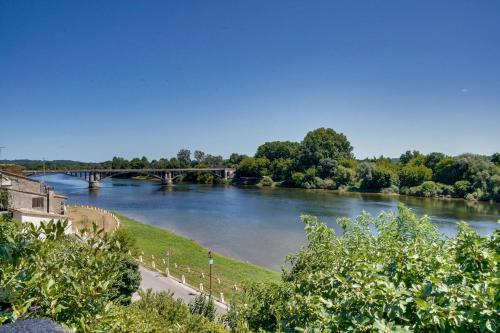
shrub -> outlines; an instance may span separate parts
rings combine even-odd
[[[454,183],[453,188],[454,186],[454,192],[457,197],[463,198],[469,193],[471,186],[470,182],[469,182],[465,180],[461,180]]]
[[[400,177],[401,185],[409,187],[414,186],[420,185],[425,181],[432,180],[432,170],[423,165],[415,165],[410,163],[406,165],[401,169],[400,173]]]
[[[306,246],[298,253],[289,257],[290,268],[282,272],[282,284],[254,284],[246,288],[243,301],[249,305],[239,310],[252,331],[272,332],[279,331],[336,332],[354,331],[359,332],[495,332],[499,330],[500,316],[498,309],[498,280],[499,276],[498,249],[500,230],[496,230],[491,237],[482,237],[464,223],[460,223],[458,233],[454,238],[442,239],[437,229],[426,216],[419,218],[408,208],[400,205],[397,215],[386,213],[373,217],[364,213],[354,219],[343,218],[339,220],[343,230],[343,236],[336,236],[332,229],[314,217],[303,216],[308,241]]]
[[[67,222],[52,222],[36,227],[31,224],[22,224],[5,217],[0,220],[0,270],[1,274],[0,303],[0,323],[7,321],[14,321],[21,317],[32,317],[36,308],[36,316],[44,316],[64,324],[71,328],[85,332],[87,323],[108,310],[115,303],[126,303],[138,285],[137,265],[122,251],[120,242],[94,227],[89,238],[81,234],[73,236],[64,235]]]
[[[263,186],[273,186],[273,182],[272,178],[268,176],[265,176],[261,179],[260,184]]]
[[[175,301],[171,293],[167,292],[154,293],[150,290],[145,292],[139,291],[140,299],[128,306],[114,306],[103,316],[94,320],[91,325],[88,331],[97,332],[122,333],[122,332],[133,333],[168,333],[172,332],[179,333],[197,332],[216,333],[227,332],[223,326],[212,322],[207,318],[198,314],[192,314],[190,309],[179,299]]]

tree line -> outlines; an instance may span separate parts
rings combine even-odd
[[[262,177],[261,185],[280,184],[284,186],[300,187],[310,189],[334,189],[338,190],[395,193],[427,197],[441,196],[463,198],[471,200],[491,200],[500,201],[500,154],[496,153],[491,156],[485,156],[467,153],[457,156],[450,156],[437,152],[423,154],[418,151],[406,151],[397,160],[382,156],[377,158],[358,160],[354,158],[351,145],[346,136],[328,128],[319,128],[308,133],[302,142],[279,141],[267,142],[259,146],[254,157],[245,158],[237,165],[237,174],[241,176],[254,177]]]
[[[423,154],[416,150],[404,152],[399,158],[381,157],[361,160],[355,158],[352,152],[353,148],[346,136],[330,128],[318,128],[308,133],[301,142],[281,141],[266,142],[258,147],[254,156],[232,153],[228,159],[196,150],[192,156],[190,149],[181,149],[175,157],[149,161],[145,156],[129,160],[116,156],[111,160],[100,163],[86,163],[70,161],[37,161],[19,160],[14,162],[28,169],[61,169],[84,168],[125,169],[208,167],[229,167],[236,168],[237,181],[252,179],[264,186],[284,186],[311,189],[333,189],[331,190],[395,193],[426,197],[447,197],[464,198],[470,200],[489,200],[500,201],[500,154],[496,153],[491,156],[486,156],[468,153],[455,156],[448,156],[439,152]],[[208,183],[217,181],[213,176],[201,173],[187,176],[186,180]]]

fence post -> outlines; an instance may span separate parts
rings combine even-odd
[[[220,294],[220,301],[221,303],[225,303],[224,296],[224,295],[221,291]]]
[[[200,284],[199,288],[202,293],[204,291],[203,284],[204,283],[200,283]]]
[[[152,264],[152,268],[155,269],[156,269],[155,261],[153,259]]]
[[[170,277],[169,267],[168,269],[167,267],[165,271],[167,276]]]
[[[217,283],[220,284],[221,284],[220,278],[217,278]]]
[[[185,277],[183,274],[181,277],[182,284],[185,284],[186,282]]]
[[[143,258],[141,254],[139,257],[140,262],[143,263]]]
[[[205,278],[205,274],[202,272],[201,274],[202,278]]]
[[[191,271],[190,267],[187,267],[188,272],[190,273]]]

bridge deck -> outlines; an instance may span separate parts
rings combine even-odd
[[[124,173],[131,172],[129,173],[138,172],[184,172],[207,171],[236,171],[232,168],[171,168],[169,169],[78,169],[56,170],[24,170],[23,173],[28,174],[51,173],[61,173],[84,172],[89,172],[110,173],[108,172]]]

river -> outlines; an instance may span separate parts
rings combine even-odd
[[[445,200],[373,194],[345,193],[297,189],[224,186],[217,186],[194,184],[177,184],[170,188],[162,188],[155,182],[111,178],[101,181],[101,187],[98,191],[90,192],[85,181],[64,175],[56,174],[36,177],[54,186],[57,192],[67,194],[69,204],[86,204],[117,211],[143,222],[165,228],[194,240],[209,248],[226,255],[245,260],[276,270],[283,266],[285,255],[297,251],[304,242],[304,226],[300,221],[300,214],[311,214],[319,217],[337,232],[341,230],[335,220],[342,216],[356,217],[363,209],[374,216],[382,211],[394,210],[400,201],[412,208],[419,214],[428,214],[446,237],[456,234],[456,226],[459,220],[467,221],[482,235],[489,235],[499,226],[500,204],[480,203],[471,203],[461,200]]]

